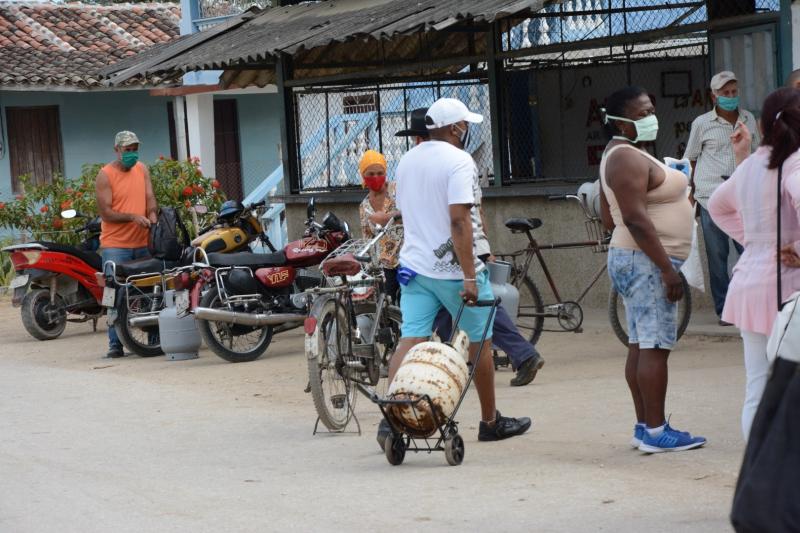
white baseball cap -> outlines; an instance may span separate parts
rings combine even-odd
[[[738,81],[736,76],[733,72],[729,71],[721,71],[712,77],[710,84],[710,88],[714,91],[719,91],[723,86],[732,81]]]
[[[431,105],[426,114],[425,121],[427,129],[435,129],[458,123],[462,121],[473,123],[481,123],[485,117],[476,113],[470,112],[464,103],[457,99],[451,98],[440,98]]]

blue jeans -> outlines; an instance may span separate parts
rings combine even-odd
[[[743,247],[734,241],[714,224],[707,210],[701,206],[700,213],[701,225],[704,237],[710,278],[709,282],[715,309],[717,315],[721,317],[726,297],[730,278],[728,272],[728,259],[730,251],[730,242],[733,242],[735,248],[740,255],[743,251]]]
[[[668,301],[660,270],[643,251],[611,248],[608,255],[608,273],[613,287],[623,298],[625,309],[629,340],[629,344],[638,345],[642,349],[657,349],[672,350],[677,340],[677,303]],[[683,261],[674,258],[670,258],[675,269],[680,269]]]
[[[138,259],[149,257],[149,250],[144,246],[143,248],[103,248],[101,253],[103,264],[107,261],[112,261],[117,264]],[[113,326],[109,326],[108,330],[109,344],[109,348],[117,347],[121,347],[121,343]]]
[[[527,360],[533,357],[538,353],[533,345],[524,338],[519,332],[509,314],[501,304],[497,309],[494,320],[492,335],[492,344],[506,353],[515,371]],[[452,326],[452,319],[447,310],[441,309],[434,322],[434,327],[442,341],[447,341],[450,337]]]

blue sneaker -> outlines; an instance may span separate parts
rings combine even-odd
[[[665,424],[664,430],[660,435],[653,437],[645,430],[641,444],[638,449],[643,452],[648,453],[658,453],[676,451],[684,451],[700,447],[706,444],[706,439],[700,436],[694,437],[689,433],[676,430]]]
[[[641,444],[644,437],[646,425],[643,423],[637,423],[634,428],[634,435],[631,439],[630,444],[633,449],[638,449]]]

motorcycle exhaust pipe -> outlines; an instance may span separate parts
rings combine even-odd
[[[158,326],[158,315],[149,315],[145,316],[139,316],[133,317],[128,319],[128,324],[132,327],[143,328],[145,327]]]
[[[307,316],[303,314],[285,313],[248,313],[236,312],[219,309],[200,307],[196,307],[194,313],[196,318],[204,320],[250,326],[266,326],[278,325],[287,322],[297,321],[302,322]]]

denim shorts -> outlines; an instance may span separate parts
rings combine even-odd
[[[629,340],[629,344],[638,344],[641,349],[659,349],[672,350],[677,340],[677,303],[668,301],[660,270],[644,252],[611,247],[608,256],[608,271],[613,287],[623,298],[625,308]],[[670,258],[675,268],[679,269],[684,261]]]
[[[435,279],[417,274],[405,285],[401,285],[400,305],[403,319],[401,330],[402,337],[416,337],[423,338],[430,337],[435,319],[442,306],[455,318],[463,300],[460,293],[463,289],[463,281]],[[488,325],[486,339],[491,339],[493,323],[490,323],[490,307],[465,307],[458,323],[458,328],[464,331],[472,342],[479,342]],[[487,270],[483,270],[476,275],[479,300],[493,300],[494,298]]]

